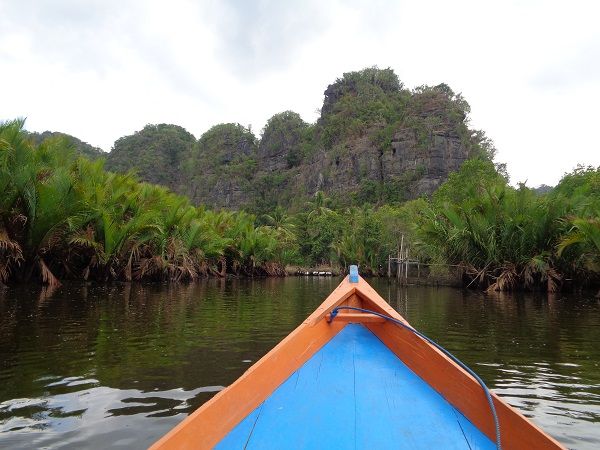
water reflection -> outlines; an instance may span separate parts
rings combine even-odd
[[[292,278],[257,280],[210,280],[204,283],[183,286],[122,284],[108,286],[66,285],[53,292],[30,288],[0,291],[0,447],[97,448],[144,448],[242,373],[306,317],[338,283],[337,279]],[[383,280],[371,280],[375,288],[416,327],[432,337],[473,367],[495,391],[571,448],[599,448],[600,399],[599,342],[600,306],[595,299],[534,295],[491,295],[444,288],[403,288]]]
[[[11,448],[21,446],[31,448],[49,447],[56,448],[68,447],[73,448],[104,448],[109,445],[116,447],[123,446],[140,448],[151,443],[152,439],[144,433],[139,433],[143,428],[143,418],[177,417],[179,420],[193,410],[190,400],[203,397],[205,401],[213,393],[222,390],[223,386],[207,386],[188,391],[181,389],[146,392],[134,389],[116,389],[99,385],[97,380],[77,380],[76,384],[66,379],[53,384],[79,387],[69,392],[58,393],[51,390],[42,398],[30,399],[13,399],[0,404],[1,432],[7,434],[2,443]],[[123,439],[126,432],[139,434],[136,438]],[[125,422],[118,416],[125,416]],[[137,423],[140,429],[135,429]]]

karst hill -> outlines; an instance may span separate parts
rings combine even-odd
[[[493,156],[493,146],[483,133],[469,128],[469,104],[445,84],[406,89],[391,69],[368,68],[360,71],[346,73],[326,88],[320,116],[315,124],[307,123],[294,111],[279,112],[269,119],[260,136],[237,123],[217,124],[197,139],[180,126],[167,124],[149,125],[134,134],[118,139],[107,157],[106,169],[123,172],[134,169],[142,180],[167,186],[176,192],[190,197],[194,203],[216,208],[241,209],[262,212],[281,206],[294,209],[301,206],[319,190],[339,204],[394,203],[430,194],[468,159],[476,157],[489,158]]]

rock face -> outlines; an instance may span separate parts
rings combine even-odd
[[[410,172],[420,175],[411,189],[410,196],[412,198],[424,195],[428,195],[435,191],[439,185],[445,181],[450,173],[459,169],[463,162],[469,158],[469,150],[461,141],[460,137],[450,132],[431,135],[431,144],[424,148],[418,147],[416,133],[412,130],[400,130],[395,134],[391,143],[392,152],[384,152],[381,158],[382,174],[383,179],[397,179]]]
[[[221,124],[213,127],[201,136],[187,160],[182,161],[181,165],[182,187],[178,192],[187,195],[197,204],[206,204],[214,208],[223,208],[236,209],[245,204],[249,201],[250,181],[255,173],[257,148],[256,139],[250,131],[238,124]]]
[[[402,201],[430,194],[470,157],[486,152],[481,145],[482,134],[475,139],[465,123],[468,106],[460,96],[456,96],[447,86],[423,87],[411,92],[403,91],[399,82],[390,81],[390,73],[385,73],[379,78],[370,71],[354,74],[337,81],[325,91],[325,101],[321,117],[316,126],[317,150],[304,160],[299,172],[293,175],[292,185],[296,191],[310,195],[320,190],[344,203],[380,203]],[[258,168],[265,164],[259,159]]]
[[[300,115],[294,112],[287,111],[275,115],[269,120],[264,129],[262,135],[258,148],[258,161],[260,166],[260,170],[267,172],[282,171],[298,165],[302,159],[302,144],[309,125],[301,119]]]
[[[261,214],[270,211],[277,205],[300,209],[311,196],[321,190],[341,206],[353,204],[398,202],[430,194],[471,156],[489,157],[493,148],[483,133],[468,129],[469,105],[446,85],[405,90],[391,69],[370,69],[345,74],[326,89],[320,119],[314,124],[306,124],[297,113],[289,111],[277,114],[268,121],[259,140],[251,131],[238,124],[222,124],[214,126],[196,141],[191,134],[174,125],[148,126],[132,136],[119,139],[108,159],[109,169],[125,171],[135,167],[143,180],[164,184],[179,193],[187,195],[197,204],[205,204],[211,208],[248,209]]]
[[[461,141],[459,137],[450,133],[432,135],[430,144],[424,147],[418,145],[415,130],[404,129],[395,133],[387,149],[383,151],[373,146],[369,135],[363,136],[346,144],[332,152],[322,151],[315,155],[310,162],[304,165],[294,179],[295,189],[310,195],[320,190],[333,197],[350,197],[358,193],[362,200],[370,200],[374,202],[381,200],[401,201],[415,198],[433,193],[441,183],[445,181],[450,173],[459,169],[462,163],[469,158],[469,150]],[[257,167],[261,167],[260,159]]]

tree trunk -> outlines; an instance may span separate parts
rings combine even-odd
[[[220,260],[221,266],[221,270],[219,274],[221,277],[225,277],[226,275],[226,268],[227,270],[226,260],[225,258],[221,258]]]

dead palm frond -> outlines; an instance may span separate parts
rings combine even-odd
[[[7,231],[0,227],[0,283],[4,283],[9,279],[14,267],[18,267],[24,260],[22,250],[20,245],[9,237]]]
[[[518,281],[518,273],[515,265],[511,264],[507,264],[501,268],[500,274],[496,277],[494,282],[488,287],[487,292],[500,291],[509,291],[514,290],[517,285]]]
[[[51,287],[60,287],[61,285],[60,281],[56,277],[51,271],[41,257],[38,262],[41,278],[43,283]]]

